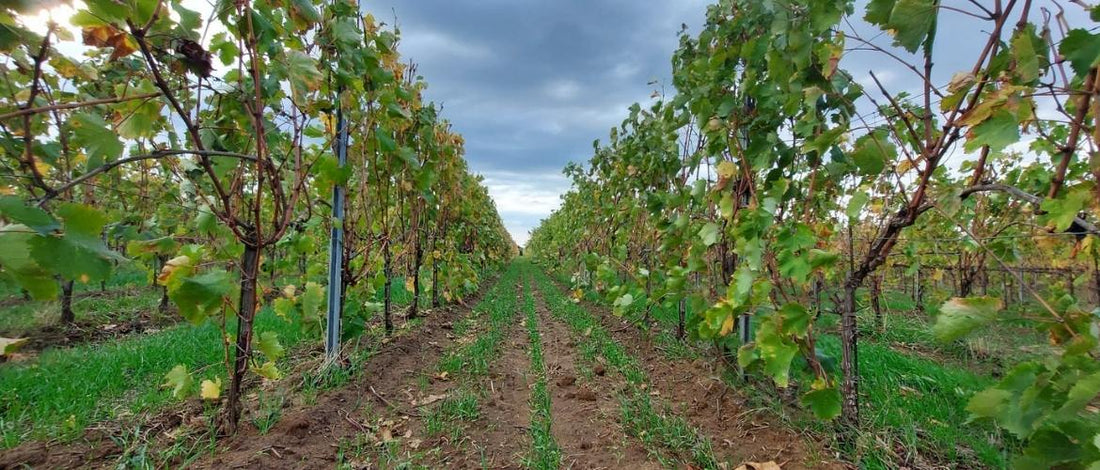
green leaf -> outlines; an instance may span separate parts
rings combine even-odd
[[[200,275],[182,279],[178,286],[169,290],[169,297],[179,308],[181,315],[193,324],[198,324],[220,309],[226,297],[233,291],[233,278],[228,272],[221,270],[215,270]]]
[[[992,153],[998,153],[1006,147],[1020,140],[1019,123],[1014,115],[1006,110],[1002,109],[995,112],[987,119],[967,131],[967,140],[963,148],[968,152],[975,152],[983,146],[989,146]]]
[[[1030,439],[1023,455],[1013,460],[1013,467],[1020,469],[1041,469],[1062,468],[1061,464],[1073,462],[1083,457],[1082,452],[1083,447],[1060,430],[1048,428],[1044,428],[1037,431]]]
[[[1016,63],[1015,74],[1024,82],[1031,82],[1039,78],[1040,57],[1035,47],[1035,45],[1038,40],[1034,34],[1034,26],[1029,24],[1028,27],[1017,31],[1012,39],[1010,50]]]
[[[267,331],[260,334],[257,341],[256,348],[260,351],[271,361],[276,361],[285,354],[285,349],[279,342],[277,333],[272,331]]]
[[[870,199],[870,197],[866,191],[859,191],[854,193],[847,204],[846,213],[849,218],[853,220],[857,219],[864,206],[865,206]]]
[[[62,275],[65,279],[81,281],[85,283],[100,280],[104,280],[109,276],[112,266],[109,258],[104,253],[79,242],[79,238],[62,237],[58,236],[37,236],[30,240],[31,256],[46,270]]]
[[[277,315],[285,319],[290,320],[295,312],[295,301],[291,299],[283,297],[279,297],[274,300],[273,305],[274,310]]]
[[[887,162],[892,162],[897,158],[897,152],[895,146],[889,139],[886,130],[877,130],[858,138],[850,155],[853,161],[864,175],[875,175],[882,172]]]
[[[45,211],[38,207],[25,204],[21,198],[11,195],[0,196],[0,215],[14,223],[22,224],[35,231],[44,235],[58,229],[60,225],[56,220]]]
[[[1094,399],[1100,394],[1100,371],[1079,379],[1068,392],[1066,401],[1055,415],[1061,419],[1067,420],[1071,420],[1079,413]]]
[[[31,255],[31,241],[40,236],[24,231],[25,227],[18,225],[9,225],[0,230],[0,266],[3,272],[11,276],[22,288],[27,290],[36,300],[46,300],[55,298],[58,291],[58,285],[52,273],[42,267]]]
[[[1066,37],[1062,40],[1059,46],[1059,53],[1071,62],[1071,66],[1078,77],[1083,77],[1088,74],[1089,70],[1100,61],[1100,34],[1093,34],[1082,28],[1070,30]]]
[[[74,203],[64,203],[59,206],[56,212],[62,220],[66,237],[74,237],[89,240],[101,240],[103,228],[108,221],[107,216],[97,209],[91,206]]]
[[[998,388],[991,388],[979,392],[972,396],[968,404],[966,409],[973,417],[980,418],[991,418],[995,419],[1001,415],[1005,406],[1012,397],[1012,393]]]
[[[802,304],[792,303],[787,303],[780,308],[778,314],[782,321],[782,330],[784,334],[792,335],[796,337],[802,338],[808,333],[812,317],[808,310]]]
[[[889,32],[894,38],[894,43],[912,53],[916,51],[932,31],[933,24],[938,13],[934,0],[873,0],[868,4],[864,18],[869,22],[878,26],[883,30]]]
[[[842,398],[840,392],[834,387],[830,387],[817,390],[812,390],[803,395],[800,400],[803,406],[810,408],[818,420],[832,420],[840,415],[842,407]]]
[[[388,132],[383,132],[383,129],[379,129],[375,134],[378,141],[379,148],[385,152],[392,152],[396,151],[397,147],[396,141],[393,138]]]
[[[319,328],[324,314],[323,310],[325,306],[326,297],[324,286],[314,282],[307,282],[304,290],[300,297],[301,315],[302,325],[304,329],[310,330]]]
[[[789,386],[789,379],[790,365],[798,351],[797,345],[785,337],[778,329],[775,321],[763,321],[755,336],[757,348],[759,350],[761,359],[765,361],[765,372],[771,376],[778,387],[783,388]]]
[[[1053,225],[1054,230],[1061,232],[1066,230],[1073,224],[1074,220],[1078,215],[1087,205],[1091,197],[1090,192],[1083,190],[1072,190],[1065,194],[1064,197],[1056,199],[1046,199],[1041,202],[1040,208],[1046,212],[1045,217],[1047,223]]]
[[[285,63],[287,74],[291,84],[292,92],[296,100],[302,100],[306,94],[319,88],[323,80],[323,76],[317,68],[316,61],[305,53],[294,50],[289,50],[286,55]]]
[[[179,400],[185,398],[189,395],[194,384],[193,378],[186,366],[181,364],[176,366],[169,372],[165,376],[166,382],[161,386],[172,389],[172,395]]]
[[[867,6],[864,18],[867,22],[877,25],[886,25],[889,21],[895,5],[895,0],[871,0]]]
[[[808,254],[809,259],[809,263],[812,269],[817,269],[834,265],[840,258],[840,253],[831,252],[815,248],[810,250]]]
[[[239,55],[239,51],[234,41],[227,39],[225,32],[219,32],[213,36],[210,45],[210,52],[217,53],[219,60],[223,65],[228,66],[234,63]]]
[[[90,170],[116,159],[122,154],[123,145],[116,133],[108,128],[108,123],[99,115],[88,113],[77,113],[69,121],[73,143],[84,149],[88,159],[86,167]]]
[[[953,341],[966,335],[975,329],[988,323],[996,318],[997,314],[1003,307],[1001,299],[990,297],[972,297],[968,298],[952,298],[944,303],[936,320],[933,331],[937,338],[945,342]]]
[[[627,293],[618,297],[613,303],[613,307],[614,313],[618,316],[622,316],[626,308],[633,304],[634,300],[633,295],[629,293]]]
[[[713,222],[706,223],[699,231],[698,234],[704,245],[708,247],[713,245],[718,242],[720,229],[718,224]]]

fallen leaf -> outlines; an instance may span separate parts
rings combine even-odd
[[[782,467],[773,461],[759,463],[757,462],[746,462],[736,468],[736,470],[781,470]]]
[[[412,400],[412,405],[417,407],[429,405],[442,400],[448,397],[444,394],[440,394],[436,395],[433,394],[419,400]]]

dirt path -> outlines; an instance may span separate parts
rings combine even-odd
[[[552,399],[552,434],[563,451],[562,467],[581,470],[623,468],[642,470],[663,468],[652,460],[642,445],[624,434],[618,422],[620,411],[614,392],[625,386],[625,382],[601,366],[592,371],[585,371],[590,377],[581,377],[577,368],[578,361],[577,344],[572,340],[569,328],[563,323],[553,318],[541,295],[536,295],[536,308]]]
[[[430,468],[484,469],[516,469],[523,468],[520,463],[529,446],[530,439],[527,431],[530,420],[530,363],[527,351],[527,342],[519,323],[523,286],[518,283],[515,288],[517,301],[515,316],[516,322],[507,328],[499,351],[490,364],[488,374],[466,385],[477,391],[479,397],[478,418],[464,427],[461,439],[456,442],[448,442],[444,437],[439,454],[429,454],[427,461],[419,462]]]
[[[352,441],[360,436],[402,436],[406,429],[406,420],[398,418],[390,423],[380,423],[370,418],[392,406],[404,406],[402,413],[414,413],[405,392],[412,390],[419,376],[430,375],[433,362],[454,339],[449,333],[454,321],[467,312],[467,308],[448,308],[427,313],[423,324],[415,331],[396,338],[368,360],[364,367],[365,373],[351,385],[324,393],[318,397],[315,406],[286,410],[279,421],[268,433],[260,435],[253,427],[243,430],[234,437],[219,443],[217,454],[196,464],[194,468],[253,468],[274,469],[331,468],[338,462],[341,442]]]
[[[740,394],[726,385],[720,377],[720,371],[712,361],[702,360],[671,359],[662,354],[651,338],[644,337],[639,329],[620,320],[601,307],[585,302],[580,305],[591,311],[607,330],[645,369],[651,382],[654,394],[669,402],[678,413],[712,440],[714,453],[722,460],[734,463],[776,461],[786,470],[809,468],[847,468],[842,464],[834,461],[829,453],[809,436],[801,434],[748,407]]]

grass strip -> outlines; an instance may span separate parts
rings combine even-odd
[[[552,400],[548,389],[546,371],[533,295],[530,286],[525,285],[524,308],[526,315],[526,324],[528,331],[531,370],[535,380],[532,390],[531,401],[531,416],[530,431],[532,439],[532,452],[525,463],[529,468],[542,469],[556,469],[560,465],[562,453],[552,434],[551,428],[553,420],[551,406]],[[525,279],[529,282],[529,265],[524,263]]]
[[[535,269],[536,284],[555,317],[566,323],[575,334],[582,360],[592,363],[599,355],[605,358],[610,368],[623,376],[629,385],[625,391],[617,392],[617,398],[621,406],[623,431],[627,434],[638,439],[649,452],[667,467],[678,468],[686,463],[696,468],[713,469],[721,468],[708,438],[675,413],[668,404],[649,394],[648,377],[635,358],[628,353],[592,315],[564,296],[545,273]]]

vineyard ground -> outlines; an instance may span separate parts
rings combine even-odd
[[[308,346],[287,327],[287,376],[276,384],[254,384],[246,403],[246,425],[236,437],[211,439],[213,409],[194,400],[172,408],[156,374],[171,367],[166,363],[135,370],[135,358],[161,357],[179,362],[185,344],[204,334],[202,328],[178,327],[101,343],[44,351],[30,375],[25,368],[0,367],[4,395],[24,397],[43,376],[70,377],[77,374],[94,389],[82,402],[75,391],[62,392],[14,414],[8,400],[3,423],[7,450],[0,451],[0,469],[25,464],[50,467],[176,466],[246,468],[611,468],[732,468],[749,461],[774,461],[786,468],[843,468],[827,424],[818,423],[767,393],[758,393],[706,354],[713,350],[679,342],[668,333],[650,334],[615,317],[602,306],[586,301],[575,304],[558,283],[521,258],[471,304],[434,310],[388,339],[370,331],[348,350],[345,368],[318,376],[318,346]],[[989,382],[982,374],[959,368],[965,352],[936,349],[913,329],[891,328],[893,337],[870,335],[860,351],[869,432],[861,446],[869,466],[917,465],[996,466],[1004,445],[990,429],[963,426],[965,395]],[[146,384],[131,392],[124,371],[136,371]],[[931,359],[905,346],[920,345],[952,361]],[[658,312],[659,331],[669,331],[669,315]],[[890,317],[895,323],[920,322],[900,315]],[[122,368],[109,371],[88,364]],[[825,349],[836,347],[826,336]]]
[[[930,334],[934,312],[919,314],[913,311],[914,304],[901,292],[884,292],[887,328],[880,332],[875,326],[869,307],[860,312],[861,331],[860,358],[862,411],[865,430],[854,449],[865,468],[932,467],[1003,468],[1012,447],[1019,444],[987,424],[969,424],[965,407],[970,395],[990,384],[995,376],[1024,358],[1035,354],[1036,345],[1045,343],[1031,330],[997,324],[964,342],[944,344]],[[708,374],[738,393],[732,398],[738,406],[753,411],[751,416],[782,423],[786,428],[800,430],[808,441],[818,440],[829,449],[839,448],[835,426],[817,420],[798,408],[797,394],[784,394],[770,388],[768,378],[750,374],[751,386],[727,368],[724,373],[703,367],[695,376]],[[706,360],[690,362],[692,366],[716,365],[713,348],[705,344],[685,345],[668,333],[675,330],[676,310],[658,308],[651,312],[659,333],[638,336],[645,344],[638,349],[652,356],[693,360],[708,354]],[[598,315],[616,335],[628,335],[637,330],[624,320],[616,320],[610,310],[589,295],[579,304]],[[839,343],[835,335],[836,321],[830,315],[820,322],[825,334],[819,347],[832,356],[839,357]],[[565,289],[567,279],[555,278],[552,282],[557,289]],[[822,308],[828,312],[833,306],[827,302]]]

